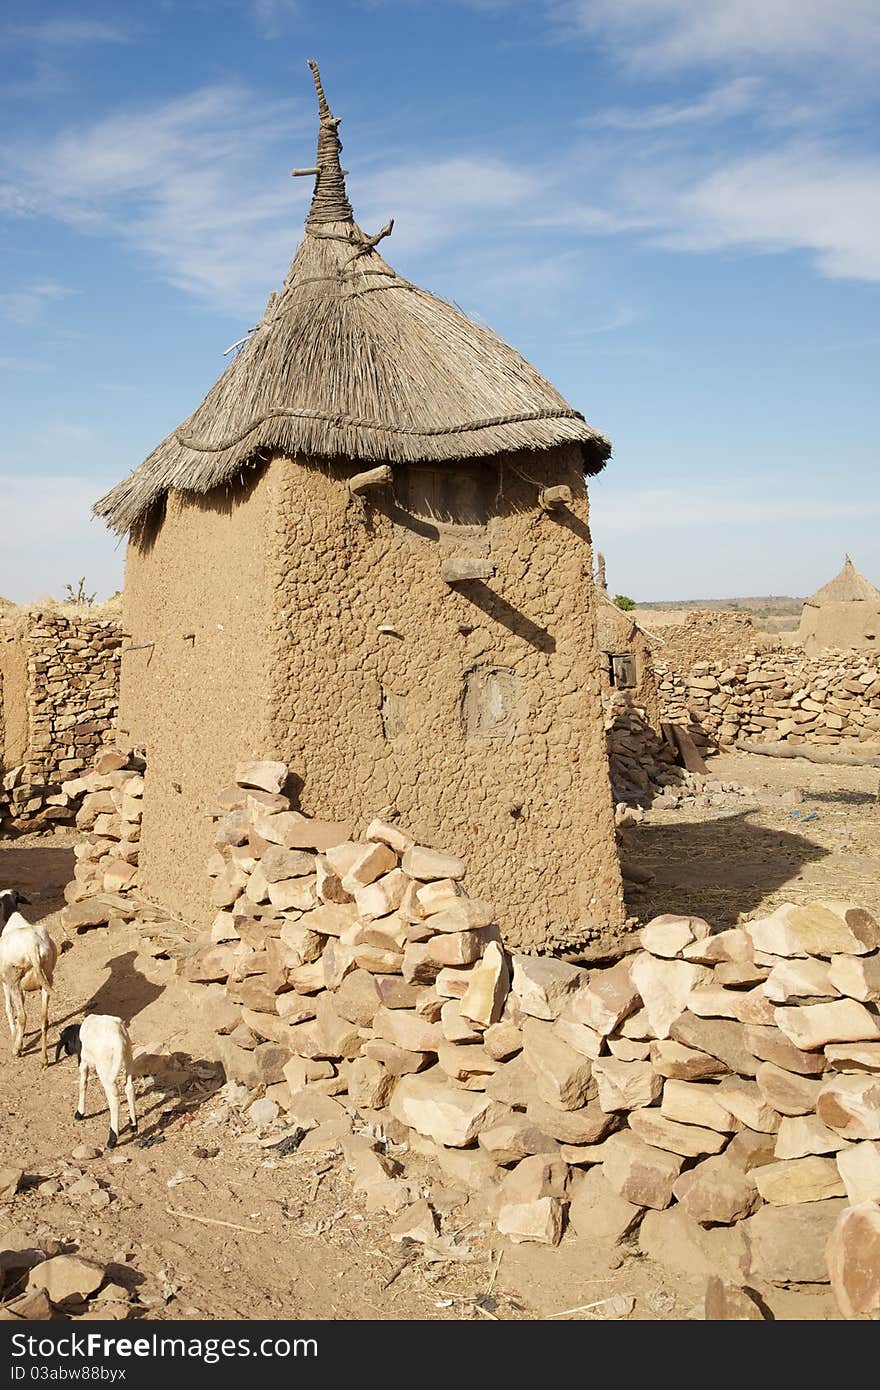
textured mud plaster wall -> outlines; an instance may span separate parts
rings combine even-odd
[[[829,603],[817,608],[810,605],[804,605],[797,640],[809,657],[826,650],[844,650],[850,647],[880,652],[880,607],[868,601],[841,603]]]
[[[0,768],[9,769],[22,763],[27,755],[29,742],[27,647],[25,638],[26,620],[21,618],[0,621]]]
[[[154,642],[153,648],[123,653],[120,717],[121,738],[146,745],[147,771],[139,876],[141,892],[195,922],[205,920],[204,864],[211,847],[213,823],[208,815],[238,760],[265,751],[265,685],[270,669],[267,614],[273,588],[267,577],[267,543],[272,531],[271,482],[264,473],[233,497],[222,491],[200,500],[170,494],[165,517],[156,519],[139,540],[130,542],[126,563],[125,624],[131,646]]]
[[[604,694],[619,693],[624,695],[645,712],[652,727],[659,731],[660,711],[658,687],[654,666],[652,643],[640,627],[612,603],[597,595],[596,600],[597,632],[601,657],[600,664],[601,683]],[[617,691],[611,679],[611,656],[627,654],[633,658],[636,685]]]
[[[507,940],[531,950],[613,941],[623,917],[601,709],[586,490],[576,453],[509,459],[491,474],[492,515],[484,526],[438,526],[408,509],[414,496],[401,473],[393,501],[380,499],[363,511],[348,501],[343,479],[352,472],[276,460],[269,471],[279,490],[273,547],[275,557],[270,752],[292,764],[303,776],[302,808],[311,816],[360,817],[391,807],[423,842],[468,857],[470,891],[495,900]],[[441,578],[441,560],[453,554],[491,559],[497,576],[450,589]],[[538,510],[536,483],[568,481],[576,498],[571,508],[552,514]],[[535,482],[522,481],[510,464],[520,466]]]

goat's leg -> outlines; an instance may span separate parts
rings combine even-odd
[[[135,1107],[135,1098],[133,1078],[130,1068],[126,1073],[125,1091],[130,1119],[130,1125],[131,1129],[134,1133],[138,1133],[138,1125]]]
[[[112,1073],[106,1075],[98,1068],[98,1076],[105,1093],[110,1113],[110,1125],[107,1143],[107,1147],[113,1149],[116,1145],[118,1140],[119,1126],[119,1104],[116,1083],[116,1075]]]
[[[13,1005],[15,1010],[16,1020],[15,1033],[13,1045],[13,1055],[17,1057],[21,1056],[23,1050],[26,1027],[26,1006],[24,996],[19,983],[18,987],[13,990]]]
[[[12,1001],[12,991],[10,985],[4,980],[3,985],[4,1001],[6,1014],[10,1033],[10,1038],[14,1046],[16,1027],[15,1013]]]
[[[47,1039],[49,1007],[49,991],[42,987],[41,994],[41,1058],[43,1067],[48,1067],[48,1056]]]
[[[81,1058],[79,1070],[79,1082],[78,1101],[77,1108],[74,1115],[75,1120],[84,1120],[85,1097],[89,1068],[85,1060]]]

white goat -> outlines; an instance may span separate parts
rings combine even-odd
[[[24,992],[42,991],[41,1038],[42,1065],[48,1065],[47,1041],[49,1000],[57,954],[55,943],[42,925],[32,925],[16,910],[21,897],[13,890],[3,890],[0,894],[0,923],[3,929],[0,938],[0,978],[2,982],[6,1012],[13,1043],[13,1056],[20,1056],[23,1048],[26,1020]]]
[[[79,1082],[78,1103],[74,1118],[81,1121],[84,1117],[85,1093],[90,1072],[96,1073],[106,1096],[110,1112],[110,1125],[107,1148],[116,1147],[119,1130],[119,1105],[116,1086],[120,1072],[125,1076],[125,1090],[132,1132],[137,1133],[138,1128],[135,1109],[131,1041],[126,1026],[120,1018],[107,1015],[88,1015],[80,1025],[70,1025],[63,1030],[56,1046],[56,1063],[62,1051],[79,1058]]]

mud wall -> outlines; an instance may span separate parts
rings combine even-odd
[[[211,841],[216,790],[229,782],[236,759],[264,751],[267,682],[272,669],[267,620],[275,598],[267,560],[275,489],[270,476],[264,473],[235,495],[220,491],[202,500],[169,494],[166,515],[156,518],[128,548],[124,605],[128,649],[123,656],[119,732],[123,743],[144,746],[148,765],[140,861],[140,892],[196,922],[205,911],[199,879]]]
[[[659,730],[660,708],[658,688],[654,666],[653,643],[640,626],[598,591],[596,601],[597,636],[601,656],[600,663],[601,686],[606,699],[620,694],[643,711],[652,727]],[[631,655],[634,667],[635,683],[632,687],[617,688],[612,681],[611,657],[621,654]]]
[[[797,640],[810,657],[830,649],[858,648],[880,653],[880,605],[867,601],[827,603],[818,608],[806,603],[802,613]]]
[[[268,754],[295,766],[303,777],[302,810],[327,818],[392,808],[420,841],[468,858],[474,879],[503,912],[512,941],[524,949],[549,949],[612,937],[623,916],[603,731],[586,489],[577,456],[558,452],[550,462],[535,456],[494,466],[486,486],[493,501],[484,524],[434,523],[398,495],[364,509],[347,497],[343,471],[275,463],[279,494],[272,547],[276,569],[268,584],[275,594]],[[489,559],[496,577],[449,587],[441,577],[441,562],[450,555]],[[537,507],[537,485],[565,480],[574,494],[573,506],[551,514]],[[532,481],[525,481],[510,464],[521,465]]]
[[[27,649],[26,635],[27,621],[23,616],[0,619],[0,770],[4,771],[23,763],[28,752]]]

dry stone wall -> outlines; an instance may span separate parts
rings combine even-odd
[[[65,887],[66,906],[62,913],[62,926],[67,932],[107,924],[113,915],[129,914],[126,898],[137,890],[145,765],[142,750],[107,748],[98,753],[92,769],[84,776],[65,782],[62,789],[73,805],[77,805],[76,826],[84,834],[74,850],[76,862],[73,880]]]
[[[437,1184],[465,1187],[510,1240],[556,1245],[568,1224],[587,1239],[633,1243],[660,1260],[667,1241],[687,1239],[708,1258],[742,1270],[748,1288],[711,1285],[711,1299],[747,1309],[713,1316],[763,1316],[754,1288],[831,1282],[845,1317],[864,1316],[880,1308],[880,1279],[864,1271],[880,1219],[880,926],[866,911],[847,903],[785,904],[769,916],[719,933],[699,917],[665,915],[643,928],[638,952],[603,969],[507,952],[492,904],[464,893],[465,861],[416,843],[402,827],[376,819],[356,842],[345,824],[309,820],[285,807],[286,765],[264,762],[239,766],[207,865],[216,915],[210,934],[179,962],[199,1008],[217,1031],[217,1053],[231,1081],[259,1094],[245,1099],[252,1123],[285,1151],[341,1152],[367,1208],[394,1213],[398,1235],[429,1244],[438,1237],[444,1209],[408,1163],[427,1161]]]
[[[668,668],[685,672],[698,662],[720,662],[728,665],[734,658],[742,657],[764,644],[757,633],[750,615],[726,611],[698,610],[688,614],[680,624],[665,625],[658,631],[664,643],[657,656]],[[772,639],[766,638],[767,646],[772,645]]]
[[[77,803],[61,785],[89,768],[98,749],[113,741],[118,704],[120,649],[123,641],[119,623],[107,618],[72,617],[45,611],[26,614],[0,625],[0,657],[4,738],[0,784],[0,830],[6,833],[33,830],[74,819]]]
[[[736,797],[749,796],[751,790],[736,783],[716,779],[709,770],[705,773],[689,771],[678,764],[677,753],[669,742],[656,733],[646,711],[625,696],[619,695],[606,702],[606,731],[612,794],[617,826],[636,824],[645,808],[664,810],[736,806]],[[633,870],[624,866],[624,879]]]
[[[795,650],[752,654],[738,661],[696,663],[685,676],[666,666],[658,666],[663,719],[686,726],[697,744],[731,745],[741,738],[759,742],[783,742],[794,745],[880,744],[880,656],[854,651],[827,653],[812,659]]]

